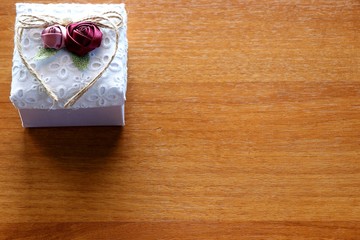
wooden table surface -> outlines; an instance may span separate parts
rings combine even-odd
[[[124,128],[106,127],[23,129],[16,110],[9,101],[11,75],[15,10],[14,0],[1,2],[0,18],[0,239],[11,239],[323,239],[360,239],[360,0],[332,0],[310,1],[292,0],[230,1],[211,0],[197,1],[159,1],[149,0],[127,1],[129,52],[126,115],[127,124]]]

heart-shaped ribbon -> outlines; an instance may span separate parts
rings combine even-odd
[[[53,16],[47,15],[21,15],[18,17],[18,21],[16,25],[16,47],[20,57],[22,61],[25,66],[29,71],[40,83],[44,88],[45,92],[56,102],[58,101],[58,98],[55,93],[54,93],[40,76],[38,72],[33,68],[25,57],[22,49],[21,42],[24,29],[41,28],[45,28],[52,25],[56,25],[56,24],[65,26],[73,22],[90,21],[97,25],[98,27],[110,29],[115,32],[116,40],[114,51],[110,58],[108,62],[98,74],[81,89],[76,93],[65,103],[64,107],[72,106],[86,91],[92,87],[108,68],[115,57],[116,53],[118,49],[119,35],[118,28],[122,27],[123,23],[123,17],[118,13],[113,11],[109,11],[103,13],[99,15],[86,17],[81,19],[77,19],[77,21],[72,21],[69,19],[60,19]]]

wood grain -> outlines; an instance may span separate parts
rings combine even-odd
[[[128,28],[129,48],[129,72],[126,112],[127,125],[123,128],[103,127],[32,129],[22,129],[17,112],[8,99],[10,89],[15,9],[13,0],[2,3],[0,14],[0,238],[9,239],[292,239],[359,239],[360,227],[360,2],[356,0],[320,1],[264,1],[207,1],[126,1],[129,18]],[[94,3],[98,1],[79,1]]]

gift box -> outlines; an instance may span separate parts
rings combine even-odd
[[[90,126],[124,125],[124,109],[127,80],[127,40],[126,36],[127,18],[124,4],[48,4],[16,3],[16,12],[15,35],[10,99],[19,112],[24,127]]]

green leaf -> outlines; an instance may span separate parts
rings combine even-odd
[[[81,57],[72,53],[70,53],[70,55],[75,66],[81,71],[87,68],[88,65],[90,61],[90,57],[89,54],[87,54],[83,56],[81,56]]]
[[[36,60],[40,60],[45,59],[52,56],[56,54],[59,50],[55,49],[47,48],[40,48],[38,52],[35,57]]]

